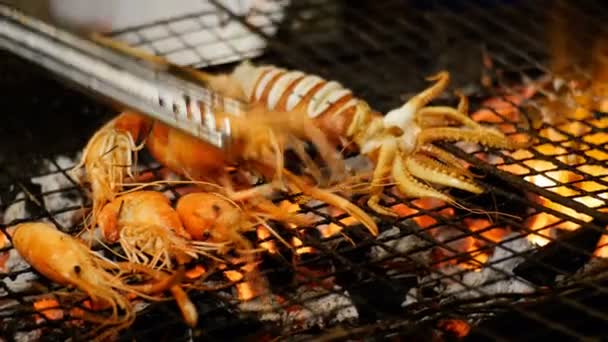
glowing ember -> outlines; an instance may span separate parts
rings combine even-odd
[[[49,320],[59,320],[63,319],[63,311],[59,307],[59,303],[55,299],[49,298],[45,298],[35,301],[33,304],[34,309],[41,314],[44,318],[39,316],[35,318],[38,324],[42,322],[44,319]]]
[[[278,250],[274,240],[273,240],[263,241],[266,240],[272,237],[272,235],[270,231],[265,227],[261,225],[257,227],[257,232],[256,230],[258,240],[265,242],[263,242],[259,243],[260,246],[265,249],[270,253],[274,254],[278,252]]]
[[[228,270],[224,271],[224,275],[232,282],[236,283],[235,285],[237,292],[239,300],[243,301],[247,301],[252,299],[257,296],[259,292],[258,290],[259,284],[256,284],[256,280],[259,280],[259,276],[255,274],[257,265],[253,263],[249,263],[241,267],[241,271],[232,270]]]
[[[206,273],[206,269],[201,265],[197,265],[191,269],[187,270],[185,273],[185,277],[192,280],[200,278],[202,275]]]
[[[458,338],[464,338],[469,334],[471,330],[471,326],[465,321],[457,319],[447,319],[439,322],[438,328],[444,331],[452,334]]]
[[[608,168],[598,165],[608,160],[608,154],[593,147],[608,144],[608,133],[601,132],[595,133],[592,129],[608,127],[608,118],[595,119],[587,108],[582,108],[581,104],[592,103],[584,96],[576,96],[574,101],[559,98],[541,99],[539,104],[542,115],[542,121],[552,125],[539,130],[539,135],[550,141],[533,147],[529,150],[521,150],[511,153],[511,157],[522,162],[515,164],[498,165],[501,169],[515,174],[526,175],[524,179],[536,185],[593,208],[604,206],[608,197],[608,187],[596,181],[582,181],[594,177],[603,181],[608,180]],[[556,229],[565,230],[577,230],[581,225],[557,217],[547,213],[541,212],[527,219],[526,225],[532,232],[527,238],[535,244],[543,246],[552,240]],[[573,209],[553,202],[545,198],[536,196],[533,200],[548,208],[582,221],[589,222],[592,218]],[[516,119],[520,112],[514,105],[505,104],[499,100],[489,101],[494,110],[510,119]],[[485,110],[477,113],[478,119],[494,122],[502,119],[492,111]],[[542,156],[549,156],[577,170],[565,170],[564,167],[548,160],[535,158],[532,149]],[[595,254],[608,254],[605,249],[598,249]],[[583,143],[574,140],[569,135],[582,138]],[[521,102],[516,99],[511,99],[515,105]],[[527,94],[522,94],[521,98],[526,98]],[[603,241],[608,240],[604,235]]]
[[[413,207],[436,212],[438,208],[446,206],[446,203],[436,199],[428,198],[423,198],[412,201],[413,206],[410,207],[402,203],[393,206],[392,208],[399,216],[403,218],[416,215],[419,211]],[[417,215],[411,219],[416,222],[416,224],[422,228],[427,228],[437,223],[436,219],[429,215]],[[451,216],[455,214],[453,208],[447,207],[436,213],[439,215],[444,216]]]
[[[328,238],[333,236],[341,232],[343,228],[339,225],[334,223],[330,223],[329,225],[324,225],[323,227],[319,227],[319,229],[321,233],[324,238]],[[356,219],[350,216],[338,221],[347,226],[347,227],[358,223]],[[335,216],[336,216],[340,214],[335,214]]]
[[[303,244],[301,240],[296,237],[292,237],[292,245],[297,248],[296,249],[296,254],[300,255],[308,253],[314,253],[315,251],[313,247],[308,246],[300,247],[304,245]]]

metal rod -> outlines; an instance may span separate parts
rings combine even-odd
[[[201,108],[207,114],[217,101],[218,95],[207,89],[174,76],[157,67],[140,62],[131,56],[122,54],[28,16],[4,4],[0,4],[0,46],[22,57],[87,90],[147,115],[170,126],[181,130],[221,149],[227,149],[230,137],[229,120],[222,121],[221,127],[217,127],[214,120],[205,120],[209,115],[201,116]],[[236,100],[231,100],[237,103],[235,109],[236,115],[241,107]]]

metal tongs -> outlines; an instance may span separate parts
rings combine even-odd
[[[83,38],[31,17],[7,5],[0,3],[0,47],[26,59],[79,86],[81,90],[90,92],[128,108],[147,115],[170,126],[184,131],[223,150],[228,150],[231,136],[231,124],[228,118],[218,123],[212,110],[220,104],[230,114],[238,115],[245,106],[242,102],[225,97],[206,88],[176,76],[150,63],[145,63],[134,57],[96,43],[89,39]]]

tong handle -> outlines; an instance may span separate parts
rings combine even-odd
[[[31,17],[0,2],[0,46],[78,85],[83,89],[117,102],[124,106],[147,115],[168,125],[181,130],[221,149],[228,150],[231,136],[230,122],[227,117],[219,126],[212,111],[213,102],[208,99],[218,98],[210,90],[193,83],[187,82],[153,66],[65,31]]]

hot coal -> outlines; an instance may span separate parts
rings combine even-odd
[[[603,227],[607,225],[594,219],[590,224],[583,225],[577,230],[563,234],[561,238],[555,240],[536,250],[527,257],[526,261],[515,268],[514,273],[523,278],[538,285],[549,286],[555,284],[557,274],[571,275],[585,265],[590,259],[597,246],[602,235],[602,231],[591,225]]]
[[[279,291],[294,280],[295,274],[293,267],[293,261],[294,253],[291,246],[287,246],[275,238],[272,238],[276,252],[265,251],[261,253],[261,262],[258,267],[268,281],[271,290],[275,291]],[[280,223],[273,220],[267,222],[272,229],[282,238],[286,241],[289,241],[293,235],[293,229],[289,229],[285,227]]]
[[[416,267],[410,262],[402,262],[406,265],[406,270],[402,272],[396,271],[394,267],[388,267],[387,264],[398,261],[393,259],[377,263],[370,263],[374,255],[378,256],[379,252],[372,249],[373,245],[364,243],[366,236],[365,228],[361,226],[353,226],[344,232],[355,242],[356,248],[349,242],[345,241],[341,242],[336,249],[341,258],[333,258],[334,267],[338,270],[335,274],[337,284],[347,290],[359,314],[360,322],[372,322],[383,318],[392,317],[403,313],[400,302],[404,293],[417,284],[415,272]]]
[[[516,266],[524,261],[523,253],[532,249],[533,247],[527,238],[514,233],[505,237],[496,247],[492,255],[480,271],[472,270],[464,270],[458,265],[446,265],[427,275],[423,276],[419,279],[420,286],[412,288],[406,295],[402,306],[406,307],[424,300],[448,301],[455,298],[462,299],[467,299],[501,294],[528,293],[534,290],[529,284],[513,275],[513,270]]]
[[[465,201],[468,207],[482,208],[485,213],[479,212],[473,213],[469,210],[459,207],[454,207],[456,216],[467,216],[473,218],[478,218],[487,219],[489,214],[492,217],[495,223],[509,225],[502,220],[505,215],[493,215],[492,213],[496,212],[516,217],[520,217],[527,211],[528,207],[521,199],[526,197],[522,189],[506,182],[500,178],[492,174],[483,173],[479,168],[473,166],[468,169],[473,173],[480,176],[479,181],[493,186],[501,191],[486,191],[478,195],[458,189],[450,189],[449,193],[456,198]]]
[[[243,338],[253,334],[262,328],[261,323],[251,317],[243,317],[224,300],[216,296],[204,293],[192,292],[190,298],[197,308],[200,318],[196,327],[191,329],[184,324],[178,307],[171,301],[152,305],[146,310],[137,315],[136,320],[129,330],[121,336],[121,341],[130,341],[134,338],[146,340],[164,341],[213,340],[232,340],[236,338]]]
[[[291,258],[286,258],[282,252],[276,253],[263,252],[261,257],[262,261],[259,266],[260,269],[268,281],[269,285],[273,292],[280,293],[281,289],[287,284],[291,284],[294,279],[295,274],[291,262]]]
[[[494,341],[496,336],[504,340],[529,341],[547,340],[556,341],[580,341],[584,339],[597,341],[604,340],[608,333],[608,327],[601,315],[608,315],[608,297],[603,289],[608,285],[605,281],[600,283],[580,286],[576,291],[566,294],[555,294],[545,300],[537,302],[525,302],[517,304],[517,312],[512,306],[505,306],[497,308],[496,312],[504,312],[482,322],[477,327],[473,327],[472,332],[466,337],[465,341]],[[568,333],[561,329],[561,327],[568,327]],[[568,303],[577,303],[576,307]]]

